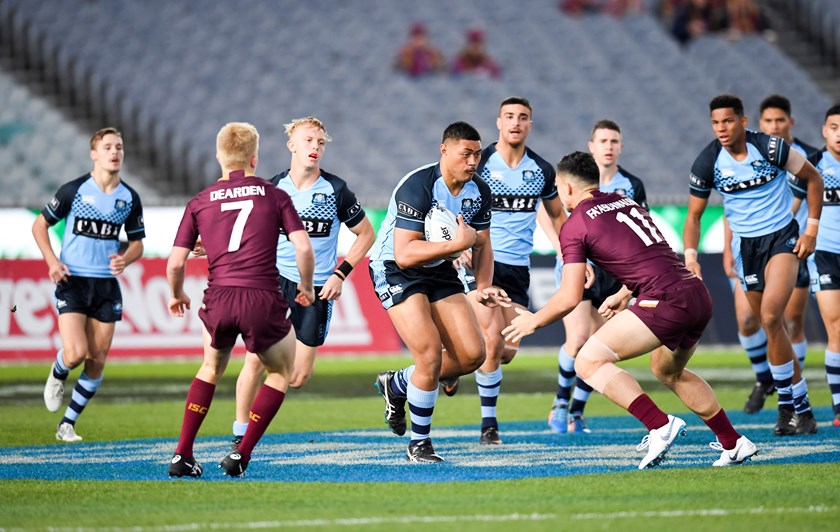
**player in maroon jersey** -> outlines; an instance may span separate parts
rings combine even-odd
[[[523,310],[502,333],[508,341],[517,341],[572,311],[582,299],[587,258],[605,270],[624,285],[620,291],[606,300],[599,310],[609,321],[590,338],[579,351],[575,361],[575,371],[594,388],[639,419],[651,433],[642,440],[638,450],[648,449],[638,469],[657,466],[677,437],[685,432],[685,421],[659,409],[630,374],[616,366],[616,362],[651,352],[651,370],[656,377],[678,395],[681,400],[705,422],[718,438],[711,446],[723,453],[714,466],[727,466],[741,463],[757,453],[755,445],[733,428],[710,386],[699,376],[685,368],[712,313],[712,300],[703,282],[686,268],[664,239],[647,212],[634,201],[622,195],[599,192],[599,170],[591,154],[575,152],[563,158],[557,166],[558,189],[564,205],[571,213],[559,234],[564,261],[560,287],[545,306],[535,313]],[[632,297],[636,297],[636,303],[625,310]]]
[[[295,348],[295,338],[287,317],[288,303],[281,294],[276,259],[277,241],[283,233],[294,246],[301,280],[295,302],[306,307],[314,301],[313,275],[314,256],[308,235],[288,194],[264,180],[254,176],[258,158],[259,134],[252,125],[245,123],[229,123],[222,128],[217,137],[217,158],[222,170],[222,177],[190,200],[184,212],[167,266],[167,275],[171,292],[169,307],[172,316],[181,317],[190,306],[190,299],[184,291],[185,262],[200,234],[208,260],[209,278],[199,315],[204,325],[204,361],[189,389],[180,439],[169,468],[169,476],[201,476],[202,469],[193,456],[194,439],[207,413],[218,381],[225,369],[237,336],[242,335],[247,350],[257,354],[269,373],[250,409],[248,428],[238,449],[223,459],[220,465],[227,475],[238,476],[244,474],[254,448],[283,402],[293,367]]]

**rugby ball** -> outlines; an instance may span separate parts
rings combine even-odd
[[[426,214],[425,221],[425,239],[430,242],[440,242],[451,241],[457,236],[458,228],[458,224],[456,216],[450,211],[441,205],[436,205]],[[461,255],[461,251],[444,258],[451,261],[456,259]]]

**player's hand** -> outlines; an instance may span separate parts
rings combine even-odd
[[[338,275],[331,275],[325,283],[321,290],[318,294],[318,298],[324,300],[337,300],[341,296],[344,282]]]
[[[302,306],[307,307],[311,305],[315,302],[315,295],[313,286],[305,287],[299,283],[297,284],[298,293],[295,298],[296,303]]]
[[[586,262],[585,273],[585,281],[584,288],[586,289],[590,288],[595,283],[596,279],[594,269],[591,263]]]
[[[690,271],[700,279],[703,279],[701,272],[701,267],[698,261],[687,261],[686,264],[686,268]]]
[[[537,319],[535,314],[523,308],[517,307],[514,309],[519,315],[512,320],[510,325],[502,330],[501,334],[504,336],[506,342],[513,343],[518,343],[525,337],[534,333],[537,328]]]
[[[69,269],[66,265],[58,261],[49,267],[49,274],[51,281],[55,284],[66,281],[71,274]]]
[[[168,306],[170,314],[174,317],[184,317],[185,311],[190,309],[191,300],[184,292],[170,298]]]
[[[793,248],[793,252],[800,260],[804,260],[814,252],[816,244],[816,237],[808,234],[809,233],[802,233],[796,243],[795,247]]]
[[[202,239],[199,236],[191,253],[195,256],[206,256],[206,249],[204,248]]]
[[[511,300],[510,298],[503,289],[496,287],[492,287],[482,290],[475,290],[474,292],[476,300],[483,305],[489,308],[494,308],[499,306],[507,308],[511,307]]]
[[[462,253],[458,258],[453,261],[453,266],[457,269],[464,269],[472,267],[472,249],[465,249]]]
[[[733,279],[738,279],[738,273],[735,269],[735,255],[732,254],[732,250],[723,249],[723,273],[725,273],[727,277],[731,277]]]
[[[110,267],[111,274],[116,276],[121,274],[125,269],[127,265],[123,255],[115,254],[109,255],[110,263],[109,267]]]
[[[456,249],[464,250],[472,248],[476,240],[477,231],[472,227],[466,224],[463,219],[463,216],[459,214],[457,218],[458,224],[459,225],[456,237],[454,241],[459,247]]]
[[[632,296],[632,292],[629,298],[622,295],[621,291],[618,292],[606,298],[598,310],[599,314],[606,320],[608,320],[626,308]]]

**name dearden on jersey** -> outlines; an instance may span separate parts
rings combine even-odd
[[[226,199],[242,198],[252,196],[266,196],[265,187],[260,185],[250,185],[248,186],[244,186],[221,189],[211,191],[210,196],[210,201],[214,201]]]

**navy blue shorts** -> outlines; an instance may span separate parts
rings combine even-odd
[[[494,261],[494,273],[492,281],[492,285],[503,289],[511,299],[514,302],[526,308],[529,308],[529,302],[530,270],[528,266],[511,265]],[[470,268],[465,268],[460,276],[466,292],[476,290],[476,283],[473,270]]]
[[[419,293],[425,294],[430,302],[436,302],[452,295],[464,292],[464,287],[453,264],[447,261],[433,267],[424,267],[399,269],[395,261],[385,261],[381,262],[371,262],[369,269],[374,288],[385,310],[402,302],[412,295]]]
[[[95,319],[101,322],[110,323],[121,321],[122,315],[122,299],[120,285],[116,278],[104,278],[68,276],[66,280],[58,283],[55,290],[57,314],[72,313],[79,313]]]
[[[763,292],[765,288],[765,281],[764,272],[767,264],[774,255],[785,253],[792,253],[799,236],[799,229],[797,221],[792,219],[790,224],[784,228],[773,233],[759,237],[738,237],[733,234],[733,252],[735,256],[736,265],[744,290]]]
[[[813,267],[814,269],[812,291],[815,292],[840,289],[840,254],[819,250],[814,253]]]
[[[296,303],[295,298],[298,293],[297,287],[298,283],[286,278],[281,275],[280,280],[281,291],[289,305],[290,313],[290,319],[294,327],[297,340],[310,347],[317,347],[323,345],[328,334],[334,301],[321,299],[316,297],[323,287],[316,286],[314,290],[316,298],[312,305],[305,307]]]

